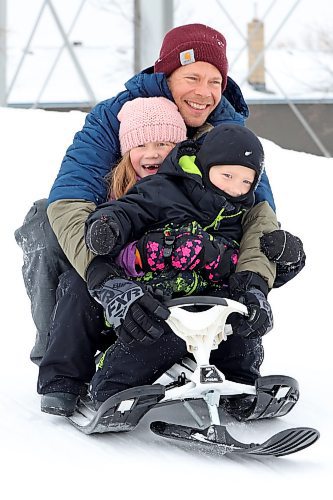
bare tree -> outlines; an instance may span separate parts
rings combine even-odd
[[[97,7],[101,10],[104,10],[115,14],[118,16],[122,16],[126,21],[133,22],[134,16],[134,0],[90,0],[91,4]]]
[[[333,26],[329,27],[317,26],[312,26],[307,31],[303,38],[304,46],[309,52],[313,65],[313,71],[318,71],[322,76],[319,85],[312,86],[312,90],[317,90],[329,92],[333,92]]]

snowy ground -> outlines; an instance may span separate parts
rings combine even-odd
[[[330,369],[332,358],[331,286],[333,277],[330,255],[330,206],[333,181],[333,160],[285,150],[268,141],[263,141],[267,159],[267,169],[278,207],[278,216],[284,227],[301,236],[308,256],[306,269],[293,282],[271,293],[270,297],[275,316],[275,328],[265,339],[265,358],[262,374],[288,374],[299,380],[302,398],[291,414],[278,421],[233,425],[234,435],[248,441],[261,441],[281,429],[300,425],[317,427],[322,437],[313,447],[286,458],[246,458],[208,454],[199,454],[153,435],[148,430],[149,418],[161,418],[161,410],[153,411],[132,434],[87,437],[79,433],[63,419],[40,413],[40,399],[36,392],[37,369],[29,360],[29,353],[33,343],[34,329],[20,272],[23,257],[13,238],[14,229],[20,225],[33,199],[47,196],[66,148],[70,144],[73,134],[83,124],[84,114],[78,112],[60,113],[31,110],[27,111],[1,108],[0,114],[3,214],[1,218],[1,277],[2,347],[0,403],[1,474],[0,491],[2,498],[11,499],[22,495],[36,499],[87,498],[94,494],[112,499],[116,495],[125,498],[179,498],[200,499],[207,495],[211,498],[249,498],[264,499],[293,498],[296,494],[303,499],[311,499],[326,487],[331,488],[332,458],[332,413]]]

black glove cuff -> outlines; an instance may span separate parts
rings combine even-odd
[[[257,288],[267,297],[269,290],[268,284],[261,276],[256,273],[248,271],[237,272],[232,274],[229,279],[229,286],[231,297],[236,300],[247,291],[252,288]]]
[[[126,276],[122,268],[115,264],[112,258],[108,256],[96,256],[93,260],[89,265],[86,272],[86,278],[88,290],[94,290],[101,287],[108,279],[118,277],[126,279]]]
[[[225,246],[221,243],[219,243],[215,240],[204,240],[203,245],[203,251],[202,264],[203,266],[210,263],[218,258],[219,254],[222,260],[222,258],[225,251]]]

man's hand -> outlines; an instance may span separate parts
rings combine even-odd
[[[271,308],[265,296],[260,290],[254,288],[251,289],[239,298],[239,302],[240,302],[247,306],[249,315],[248,317],[242,316],[232,324],[233,332],[241,336],[250,338],[261,337],[270,331],[273,327],[273,317]]]
[[[284,266],[298,263],[305,260],[305,254],[302,242],[299,238],[284,230],[276,230],[274,231],[263,235],[260,239],[261,250],[266,256],[270,260]]]
[[[248,309],[248,317],[237,314],[231,315],[231,322],[234,333],[244,337],[252,338],[261,337],[270,331],[273,327],[273,316],[271,308],[267,298],[268,288],[266,282],[260,276],[250,272],[240,272],[232,275],[229,280],[230,294],[231,298],[244,304]]]
[[[148,345],[152,344],[164,334],[164,321],[169,317],[170,312],[160,301],[156,299],[148,292],[147,292],[130,306],[123,322],[117,332],[120,339],[125,343],[130,344],[135,341],[139,341],[143,344]]]

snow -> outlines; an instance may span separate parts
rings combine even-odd
[[[265,356],[262,374],[285,374],[296,378],[301,385],[301,399],[290,414],[277,421],[230,425],[230,431],[235,437],[248,442],[265,440],[274,432],[294,426],[313,426],[321,432],[321,439],[310,448],[286,458],[249,458],[201,453],[155,436],[148,429],[149,420],[163,418],[160,410],[155,410],[130,434],[86,436],[75,430],[65,419],[40,413],[40,398],[36,392],[37,367],[30,362],[29,354],[34,338],[34,328],[21,275],[22,254],[13,237],[13,232],[21,223],[33,200],[47,196],[65,151],[76,131],[81,128],[85,115],[79,112],[64,113],[0,108],[0,121],[3,215],[1,219],[1,292],[2,330],[1,343],[0,436],[2,461],[0,489],[2,498],[17,498],[21,495],[33,499],[86,498],[93,496],[155,499],[186,498],[193,499],[226,497],[235,499],[248,498],[263,499],[294,498],[310,499],[331,485],[332,461],[332,404],[331,397],[332,335],[331,304],[333,275],[330,253],[331,202],[333,181],[333,160],[283,149],[264,139],[267,169],[278,208],[278,217],[284,227],[302,238],[307,254],[307,266],[298,277],[281,289],[272,291],[270,298],[275,318],[275,329],[264,338]],[[172,418],[172,409],[168,409],[168,416]]]

